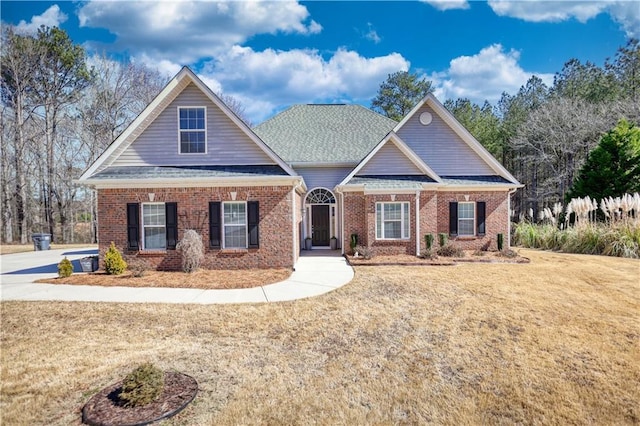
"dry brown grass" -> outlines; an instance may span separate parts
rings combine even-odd
[[[177,272],[147,271],[141,276],[134,276],[132,272],[128,271],[121,275],[109,275],[103,272],[83,274],[75,274],[65,278],[57,278],[41,279],[36,282],[45,283],[83,285],[114,286],[139,287],[168,287],[212,289],[250,288],[275,283],[287,279],[291,274],[291,270],[285,269],[241,270],[207,270],[201,269],[192,273]]]
[[[356,267],[356,280],[341,289],[316,298],[276,304],[194,306],[184,305],[2,302],[1,424],[79,424],[79,409],[96,391],[122,378],[133,366],[145,361],[190,374],[198,380],[201,389],[193,404],[166,424],[183,425],[276,424],[564,424],[638,424],[640,420],[640,311],[639,260],[548,253],[522,250],[531,264],[464,264],[452,267]]]
[[[29,244],[6,244],[0,245],[0,255],[19,253],[34,251],[34,247],[33,243]],[[88,243],[83,244],[50,244],[50,249],[64,249],[77,248],[92,247],[92,244]],[[95,247],[97,250],[97,244]]]

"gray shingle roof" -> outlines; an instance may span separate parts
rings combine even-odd
[[[494,175],[489,175],[485,176],[441,176],[443,183],[451,185],[481,185],[494,184],[499,185],[508,184],[512,185],[513,183],[506,179],[500,176]]]
[[[385,176],[354,176],[346,185],[363,185],[368,189],[421,189],[423,183],[433,183],[435,181],[429,177],[421,175],[389,175]]]
[[[253,128],[254,132],[286,162],[355,163],[361,161],[395,126],[397,122],[359,105],[296,105]]]
[[[193,178],[208,178],[241,177],[282,176],[288,176],[288,174],[278,166],[189,166],[179,167],[153,166],[131,167],[117,166],[119,167],[110,167],[92,177],[92,179],[110,180],[121,179],[140,179]]]

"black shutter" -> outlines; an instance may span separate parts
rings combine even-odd
[[[476,202],[476,215],[477,231],[477,235],[481,236],[485,236],[485,228],[486,206],[486,202]]]
[[[178,238],[178,224],[177,207],[177,203],[173,202],[165,203],[166,233],[166,245],[167,249],[176,249],[177,242]]]
[[[133,250],[139,250],[139,203],[127,203],[127,229],[128,245],[128,249]]]
[[[259,201],[247,201],[248,215],[248,248],[259,248]]]
[[[209,246],[212,248],[221,248],[221,202],[209,202],[209,238],[210,242]]]
[[[458,202],[449,202],[449,235],[458,235]]]

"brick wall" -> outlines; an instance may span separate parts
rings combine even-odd
[[[202,235],[205,246],[205,260],[203,266],[208,269],[236,269],[293,267],[292,206],[291,187],[277,186],[260,187],[190,188],[100,189],[98,193],[99,248],[102,262],[104,253],[112,240],[125,257],[143,259],[150,267],[161,270],[178,270],[182,267],[180,253],[175,250],[151,252],[127,250],[127,223],[126,204],[150,202],[148,194],[154,193],[154,202],[176,202],[178,211],[178,240],[186,229],[195,229]],[[209,234],[208,203],[212,201],[233,201],[231,192],[236,192],[235,201],[259,201],[260,222],[259,227],[259,248],[244,250],[222,250],[209,248]]]
[[[394,197],[390,195],[366,195],[362,193],[345,192],[344,241],[345,247],[349,247],[350,233],[357,233],[359,237],[359,244],[372,248],[375,254],[382,255],[405,254],[416,255],[416,247],[415,208],[416,198],[415,194],[399,194]],[[508,222],[508,192],[447,192],[421,191],[420,196],[420,250],[424,250],[424,235],[430,233],[434,235],[434,244],[437,244],[437,233],[449,233],[449,201],[486,201],[486,234],[482,237],[457,237],[449,240],[464,249],[479,249],[484,247],[490,249],[497,249],[496,237],[498,233],[503,233],[507,242]],[[375,207],[377,202],[391,202],[394,198],[395,202],[410,202],[410,231],[408,240],[375,240]]]

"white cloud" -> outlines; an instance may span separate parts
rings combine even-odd
[[[461,56],[450,61],[450,66],[445,72],[435,73],[428,77],[432,79],[436,88],[435,95],[441,100],[461,98],[468,98],[477,103],[481,103],[487,100],[492,103],[497,102],[503,92],[516,93],[523,84],[534,74],[541,78],[545,84],[550,85],[553,81],[553,74],[537,73],[533,71],[526,71],[518,64],[519,52],[514,50],[506,52],[500,44],[494,44],[483,49],[474,56]]]
[[[35,34],[39,28],[43,25],[47,27],[58,27],[68,19],[67,15],[62,12],[57,4],[54,4],[47,9],[43,14],[33,16],[28,23],[22,19],[15,27],[16,32],[23,35],[30,34]]]
[[[215,81],[222,91],[242,101],[251,120],[258,123],[272,114],[276,108],[297,103],[322,102],[359,102],[367,101],[374,96],[381,82],[392,72],[409,69],[409,62],[397,53],[379,57],[366,58],[353,51],[339,49],[329,59],[325,59],[315,50],[276,51],[271,49],[257,52],[248,47],[234,46],[233,48],[206,64],[200,73],[205,81]]]
[[[381,38],[371,23],[368,23],[368,30],[364,36],[367,39],[374,42],[376,44],[380,43],[382,39]]]
[[[116,46],[129,51],[133,54],[145,54],[151,57],[170,57],[182,63],[190,63],[203,58],[210,58],[236,44],[242,43],[256,34],[294,33],[303,34],[313,34],[322,31],[321,25],[309,18],[309,13],[306,7],[294,1],[232,1],[216,2],[202,1],[114,2],[92,1],[79,8],[78,15],[81,27],[98,27],[107,29],[116,35]]]
[[[450,10],[455,9],[468,9],[469,5],[467,0],[420,0],[429,4],[435,8],[442,11]]]
[[[628,0],[582,1],[565,0],[547,1],[523,0],[516,1],[508,0],[489,0],[489,5],[497,15],[516,18],[532,22],[560,22],[574,18],[580,22],[584,23],[602,13],[609,13],[613,19],[620,24],[629,37],[640,36],[640,7],[636,1]]]

